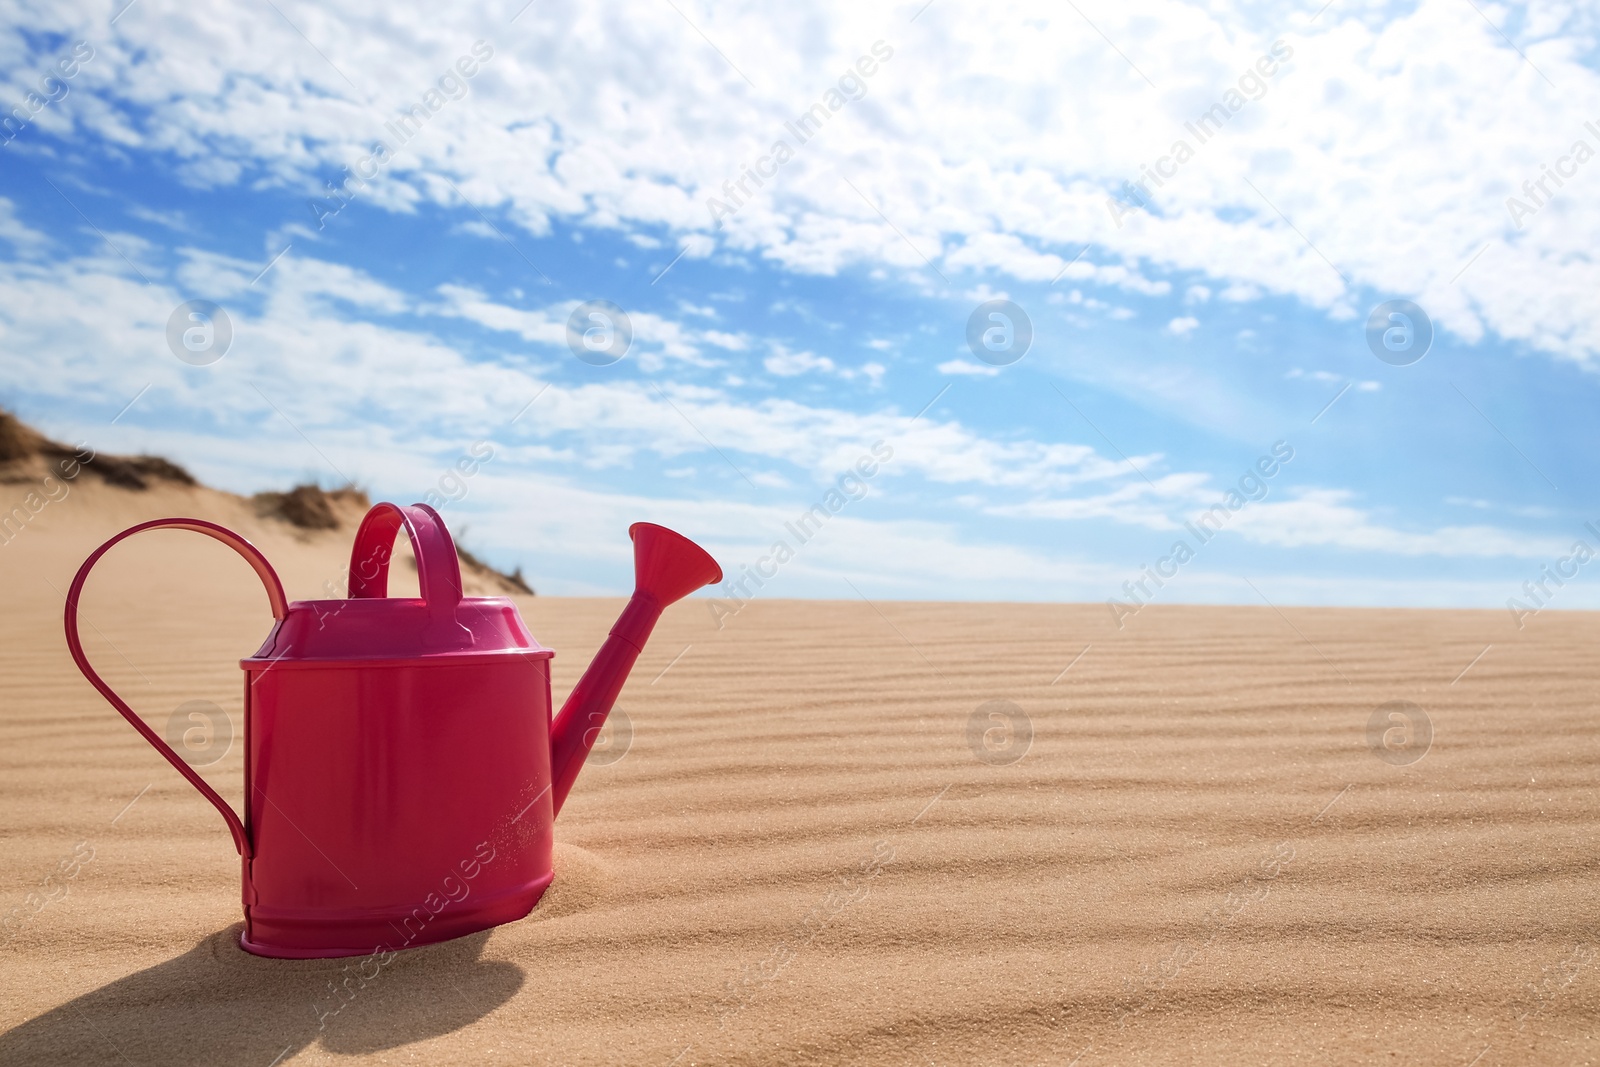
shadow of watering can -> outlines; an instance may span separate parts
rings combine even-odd
[[[635,592],[560,712],[552,720],[549,667],[553,653],[534,640],[509,597],[463,597],[457,552],[440,516],[430,506],[379,503],[367,514],[355,536],[347,600],[289,602],[266,557],[239,535],[203,519],[171,518],[141,523],[111,538],[84,561],[66,597],[65,628],[71,655],[90,683],[222,813],[242,860],[244,948],[257,955],[302,958],[375,954],[442,941],[525,917],[552,880],[553,821],[663,608],[699,588],[722,580],[721,568],[700,547],[673,531],[648,523],[634,523]],[[78,633],[78,601],[90,570],[111,547],[134,534],[159,527],[184,529],[212,536],[245,556],[265,584],[276,623],[258,653],[244,660],[245,778],[244,820],[90,667]],[[395,536],[405,528],[418,566],[420,598],[387,598],[388,569]]]

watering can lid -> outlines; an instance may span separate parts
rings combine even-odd
[[[507,597],[464,597],[456,548],[438,512],[424,504],[401,506],[385,502],[372,507],[356,533],[349,571],[349,598],[341,600],[295,601],[257,654],[241,662],[247,669],[326,664],[330,661],[438,661],[444,657],[516,654],[531,659],[548,659],[554,652],[542,647],[527,630],[514,603]],[[395,538],[402,526],[407,531],[417,563],[421,597],[392,599],[386,595],[389,565]]]

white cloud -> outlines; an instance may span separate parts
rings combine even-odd
[[[472,235],[491,240],[499,240],[500,236],[489,224],[476,218],[459,221],[452,227],[452,231]]]
[[[186,367],[165,351],[164,324],[180,290],[131,282],[110,252],[92,258],[0,265],[0,379],[20,381],[48,342],[53,373],[32,378],[37,393],[55,396],[84,414],[66,430],[107,450],[134,447],[167,451],[211,481],[247,491],[315,474],[406,488],[426,487],[465,442],[488,437],[496,446],[496,464],[475,486],[464,520],[504,558],[534,542],[560,544],[565,558],[611,561],[625,575],[626,545],[617,532],[642,516],[708,537],[725,563],[755,559],[790,515],[788,507],[620,491],[590,480],[590,473],[630,467],[643,456],[657,456],[676,485],[728,477],[724,454],[755,484],[811,497],[879,441],[893,452],[871,484],[871,493],[890,493],[907,477],[958,488],[974,513],[1061,522],[1104,520],[1147,529],[1170,530],[1217,498],[1206,473],[1168,470],[1160,454],[1110,459],[1084,444],[987,438],[955,421],[888,410],[853,412],[782,399],[742,400],[712,387],[619,380],[542,381],[523,367],[474,361],[428,335],[366,319],[400,308],[427,315],[360,273],[299,257],[286,258],[263,282],[258,311],[239,301],[231,313],[244,348],[209,368]],[[772,590],[827,595],[844,576],[881,595],[921,593],[940,582],[953,557],[964,561],[956,584],[938,584],[942,596],[1099,597],[1124,577],[1114,566],[961,535],[952,523],[842,516]],[[1258,544],[1291,549],[1318,546],[1405,557],[1555,559],[1564,542],[1479,524],[1413,531],[1380,520],[1341,489],[1307,489],[1285,499],[1251,503],[1228,523],[1227,532]],[[1229,597],[1224,578],[1195,572],[1184,596]],[[453,290],[434,312],[448,319],[472,304],[472,294]],[[135,415],[112,427],[106,421],[149,384]],[[607,591],[559,579],[547,591]],[[1003,493],[1031,498],[1020,504],[985,504]],[[538,334],[541,327],[517,319],[504,329]],[[1399,599],[1398,587],[1373,598]]]
[[[572,301],[549,307],[522,309],[495,302],[476,290],[447,283],[437,289],[444,302],[427,306],[423,310],[438,314],[466,319],[491,330],[516,334],[525,340],[565,351],[568,319],[580,302]],[[647,369],[659,369],[667,358],[700,367],[717,367],[718,361],[705,355],[702,347],[707,345],[735,352],[748,348],[748,339],[741,335],[692,327],[655,314],[636,311],[628,314],[633,340],[629,351]]]
[[[161,211],[149,208],[139,204],[130,204],[127,208],[128,213],[134,217],[182,233],[192,233],[193,230],[181,211]]]
[[[1541,519],[1552,518],[1556,513],[1547,507],[1520,505],[1505,505],[1478,498],[1446,497],[1444,502],[1451,505],[1469,507],[1480,510],[1500,511],[1521,517]]]
[[[1300,368],[1293,368],[1284,374],[1286,379],[1307,379],[1322,383],[1336,383],[1344,381],[1343,377],[1334,373],[1320,370],[1306,371]]]
[[[728,333],[716,330],[706,330],[699,332],[698,339],[705,343],[731,351],[745,351],[749,346],[748,339],[742,335]]]
[[[837,367],[831,359],[806,351],[792,352],[781,345],[773,345],[773,354],[764,359],[763,364],[769,373],[783,377],[792,377],[816,371],[825,372],[833,372]]]
[[[961,359],[955,359],[938,364],[936,369],[942,374],[951,375],[984,376],[997,376],[1002,368]]]
[[[553,346],[566,344],[566,320],[576,302],[564,309],[566,315],[555,309],[523,310],[495,303],[479,292],[462,286],[448,284],[438,287],[444,303],[432,309],[435,313],[467,319],[489,329],[516,334],[525,340]]]
[[[10,243],[17,254],[26,255],[34,253],[49,245],[49,239],[45,234],[28,226],[16,217],[14,203],[6,198],[0,196],[0,239]]]
[[[871,388],[880,387],[887,370],[884,365],[872,360],[858,367],[844,367],[837,364],[833,359],[806,351],[791,351],[781,344],[773,343],[772,354],[763,360],[763,365],[768,372],[780,377],[794,377],[811,373],[831,374],[847,381],[865,378]]]
[[[1529,535],[1487,526],[1451,526],[1423,532],[1406,531],[1376,522],[1368,511],[1352,506],[1353,492],[1333,489],[1303,489],[1290,499],[1249,504],[1230,520],[1228,528],[1255,542],[1283,547],[1331,546],[1354,550],[1409,556],[1545,558],[1560,555],[1570,542],[1561,538]]]
[[[306,194],[363,157],[391,120],[479,38],[495,50],[462,98],[441,109],[360,197],[387,210],[412,211],[425,201],[460,204],[445,175],[469,198],[531,233],[547,233],[554,218],[639,233],[713,234],[705,200],[876,39],[893,49],[858,100],[837,115],[715,235],[715,248],[807,271],[888,267],[937,285],[926,263],[1040,282],[1063,276],[1153,294],[1166,290],[1159,271],[1200,272],[1224,301],[1286,294],[1337,316],[1358,316],[1357,292],[1407,293],[1444,329],[1470,342],[1491,331],[1577,361],[1600,354],[1600,317],[1589,298],[1600,279],[1589,236],[1600,229],[1600,203],[1578,178],[1517,229],[1504,202],[1586,132],[1567,101],[1595,98],[1600,76],[1584,64],[1589,17],[1578,5],[1540,10],[1522,33],[1526,62],[1470,4],[1424,0],[1376,18],[1363,8],[1330,8],[1314,25],[1261,5],[1155,0],[1137,7],[1088,1],[1083,13],[1161,88],[1156,92],[1074,14],[1046,2],[945,9],[907,29],[872,6],[842,4],[807,14],[804,32],[754,0],[700,14],[699,25],[756,84],[749,85],[670,8],[560,2],[535,5],[507,28],[503,9],[486,3],[425,10],[283,0],[283,13],[328,59],[271,12],[146,0],[107,30],[101,5],[28,3],[6,32],[5,51],[23,69],[36,57],[29,43],[56,33],[93,36],[98,50],[50,121],[179,160],[183,179],[194,184],[276,183]],[[1294,53],[1253,101],[1160,190],[1161,209],[1112,224],[1105,196],[1169,146],[1277,38]]]
[[[557,0],[528,9],[513,28],[488,5],[429,11],[279,1],[337,70],[268,9],[246,16],[168,0],[144,0],[108,31],[99,7],[32,3],[0,36],[0,55],[22,70],[38,34],[103,35],[103,47],[40,135],[73,125],[74,152],[97,132],[123,153],[178,160],[183,182],[290,188],[302,199],[366,152],[387,121],[479,36],[496,49],[464,100],[450,102],[359,199],[393,213],[449,206],[459,228],[504,248],[499,232],[464,207],[451,183],[508,234],[607,230],[633,242],[628,269],[649,279],[679,252],[727,265],[899,278],[941,298],[1061,282],[1048,296],[1097,317],[1128,318],[1136,296],[1168,297],[1152,324],[1205,303],[1288,296],[1350,320],[1356,347],[1366,291],[1413,296],[1455,337],[1509,336],[1577,361],[1600,352],[1591,234],[1600,228],[1600,205],[1577,180],[1519,230],[1507,224],[1503,198],[1579,135],[1571,114],[1488,24],[1454,0],[1423,0],[1383,17],[1335,5],[1303,34],[1283,32],[1295,60],[1163,193],[1159,210],[1111,225],[1104,194],[1147,162],[1274,37],[1259,7],[1155,0],[1137,10],[1084,0],[1084,11],[1162,87],[1152,89],[1076,17],[1044,3],[994,9],[932,8],[912,29],[861,5],[809,11],[800,27],[751,2],[698,13],[700,24],[757,83],[750,87],[672,11]],[[920,400],[860,400],[890,377],[884,363],[852,364],[860,334],[837,347],[706,328],[746,293],[714,293],[665,314],[637,313],[632,362],[608,376],[575,372],[564,339],[572,302],[457,284],[410,294],[323,259],[309,210],[270,223],[297,245],[259,284],[260,261],[188,247],[169,278],[156,245],[113,229],[89,256],[44,258],[53,243],[0,201],[0,235],[17,261],[0,267],[0,367],[7,382],[83,411],[83,429],[175,441],[202,472],[269,481],[322,464],[317,448],[358,477],[407,478],[430,453],[494,428],[523,466],[559,465],[573,480],[657,459],[686,487],[731,475],[707,437],[759,485],[807,487],[849,463],[865,441],[893,441],[897,456],[878,486],[924,478],[975,512],[1067,522],[1097,519],[1164,529],[1205,496],[1206,476],[1136,456],[1154,486],[1090,446],[978,432],[948,416],[909,420]],[[1321,546],[1394,555],[1493,558],[1544,552],[1550,545],[1483,524],[1419,528],[1327,487],[1250,506],[1237,534],[1276,547]],[[883,37],[896,51],[855,101],[712,237],[703,200],[868,43]],[[1208,368],[1103,359],[1097,384],[1240,425]],[[216,368],[184,368],[165,352],[165,318],[179,299],[201,289],[235,311],[236,350]],[[1542,8],[1512,34],[1572,100],[1594,96],[1580,13]],[[963,546],[951,529],[905,525],[871,543],[915,546],[919,568]],[[145,406],[214,426],[214,433],[105,421],[148,382]],[[996,576],[1029,566],[1067,582],[1076,566],[986,544]],[[876,323],[873,350],[910,349],[914,331]],[[999,370],[954,358],[936,367],[944,375],[995,375]],[[1236,329],[1241,308],[1214,306],[1206,327]],[[58,143],[42,135],[12,148],[42,160]],[[546,385],[537,405],[510,431],[504,419]],[[482,333],[493,333],[483,353],[443,339]],[[1192,337],[1199,321],[1183,315],[1168,329]],[[664,366],[701,384],[665,386]],[[775,388],[840,406],[766,396]],[[183,218],[133,213],[172,230]],[[144,286],[118,252],[155,280]],[[637,501],[600,491],[618,509]]]
[[[913,474],[933,482],[1052,493],[1132,478],[1126,466],[1078,443],[990,439],[958,423],[886,409],[857,411],[807,405],[787,398],[742,399],[714,387],[621,379],[542,380],[524,358],[507,363],[475,361],[431,335],[378,322],[395,311],[477,321],[490,329],[541,342],[565,361],[564,308],[518,311],[460,287],[441,287],[439,301],[415,305],[360,272],[298,256],[285,257],[260,283],[228,304],[237,349],[211,368],[190,368],[166,350],[165,321],[182,298],[179,289],[130,281],[110,252],[98,256],[40,264],[0,264],[0,380],[29,383],[30,392],[111,416],[149,384],[144,410],[156,405],[234,438],[237,469],[219,466],[232,485],[247,477],[267,483],[330,459],[341,476],[364,477],[408,469],[416,458],[492,431],[501,439],[564,452],[562,462],[595,467],[621,466],[646,453],[668,459],[706,452],[708,438],[729,455],[755,457],[754,470],[789,464],[808,477],[825,479],[852,464],[864,446],[879,439],[894,443],[893,478]],[[885,371],[877,363],[842,370],[830,359],[773,345],[772,352],[798,366],[878,381]],[[655,336],[692,336],[677,323],[641,315]],[[189,256],[218,277],[233,269],[225,259]],[[37,375],[33,352],[52,352],[52,374]],[[289,450],[262,446],[290,423]],[[512,430],[506,423],[534,395],[540,398]],[[96,441],[108,432],[91,421]],[[321,451],[304,446],[303,431]]]
[[[570,553],[608,562],[614,578],[610,586],[579,585],[568,580],[543,581],[541,591],[571,594],[624,592],[632,576],[627,540],[618,534],[640,518],[684,531],[701,543],[721,562],[725,575],[734,579],[772,550],[774,540],[785,537],[796,550],[794,558],[757,592],[758,599],[799,595],[855,597],[845,578],[871,596],[914,596],[936,587],[942,596],[1080,599],[1100,596],[1124,577],[1116,568],[1063,551],[1040,552],[1008,544],[966,538],[950,524],[917,520],[869,520],[848,509],[829,519],[811,539],[798,547],[783,524],[796,520],[807,504],[755,505],[729,500],[673,501],[636,494],[606,492],[545,475],[517,473],[513,475],[490,474],[483,491],[516,504],[504,512],[472,519],[474,532],[492,545],[537,544],[567,546]],[[880,481],[897,460],[891,460],[868,485],[870,494],[879,491]],[[708,610],[692,601],[684,610]]]
[[[1155,477],[1148,482],[1137,478],[1106,492],[1073,498],[1041,498],[1020,504],[991,506],[985,509],[989,514],[1067,521],[1102,518],[1158,530],[1180,529],[1186,512],[1216,499],[1217,491],[1209,487],[1209,476],[1198,473],[1179,473]],[[1152,461],[1152,457],[1138,457],[1135,462],[1142,469]]]
[[[882,364],[874,361],[866,363],[853,370],[847,369],[842,374],[848,379],[859,377],[865,377],[872,388],[879,388],[888,369]]]
[[[1307,488],[1294,490],[1289,499],[1252,501],[1224,519],[1221,530],[1259,544],[1288,548],[1331,547],[1388,555],[1457,558],[1509,557],[1538,559],[1559,555],[1565,544],[1561,538],[1534,537],[1515,531],[1486,526],[1447,526],[1427,531],[1408,531],[1377,521],[1370,511],[1352,505],[1355,493],[1341,489]],[[1103,493],[1072,498],[1042,499],[1022,504],[987,507],[990,514],[1071,521],[1099,518],[1160,530],[1179,530],[1186,520],[1196,520],[1221,506],[1223,496],[1206,475],[1188,473],[1163,476],[1148,483],[1134,480]]]

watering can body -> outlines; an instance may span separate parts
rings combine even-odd
[[[525,650],[467,651],[401,659],[322,660],[268,651],[246,660],[246,821],[255,856],[243,859],[244,947],[274,956],[364,954],[381,945],[399,948],[435,942],[524,917],[552,880],[553,805],[550,784],[550,653],[529,640]],[[314,612],[338,608],[302,601],[276,633],[280,641],[316,624]],[[504,614],[521,629],[513,604],[471,597],[471,608]]]
[[[430,507],[378,504],[362,522],[352,551],[348,599],[287,602],[270,563],[238,535],[200,519],[157,520],[122,532],[85,561],[67,597],[68,644],[85,675],[140,732],[224,814],[241,857],[245,949],[259,955],[293,958],[362,955],[445,940],[527,916],[552,880],[553,821],[653,624],[667,603],[722,576],[709,556],[681,536],[646,523],[633,526],[637,583],[634,597],[558,717],[551,712],[551,652],[538,644],[507,597],[463,597],[456,552],[442,521]],[[245,769],[243,819],[116,695],[89,666],[77,634],[77,602],[89,571],[104,553],[128,535],[163,526],[193,530],[226,542],[245,556],[265,582],[276,622],[259,652],[243,660]],[[388,565],[395,537],[402,528],[412,540],[421,597],[387,598]]]

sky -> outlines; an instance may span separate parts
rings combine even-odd
[[[9,3],[0,31],[0,403],[53,435],[109,452],[165,454],[210,484],[240,492],[355,481],[379,499],[436,501],[465,546],[553,595],[627,592],[630,521],[659,521],[700,541],[756,597],[1098,601],[1122,621],[1150,602],[1567,609],[1600,607],[1600,570],[1575,543],[1600,549],[1592,439],[1600,339],[1594,240],[1600,233],[1600,12],[1578,4],[1161,2],[708,4],[705,0],[427,5],[251,0],[229,3]]]

